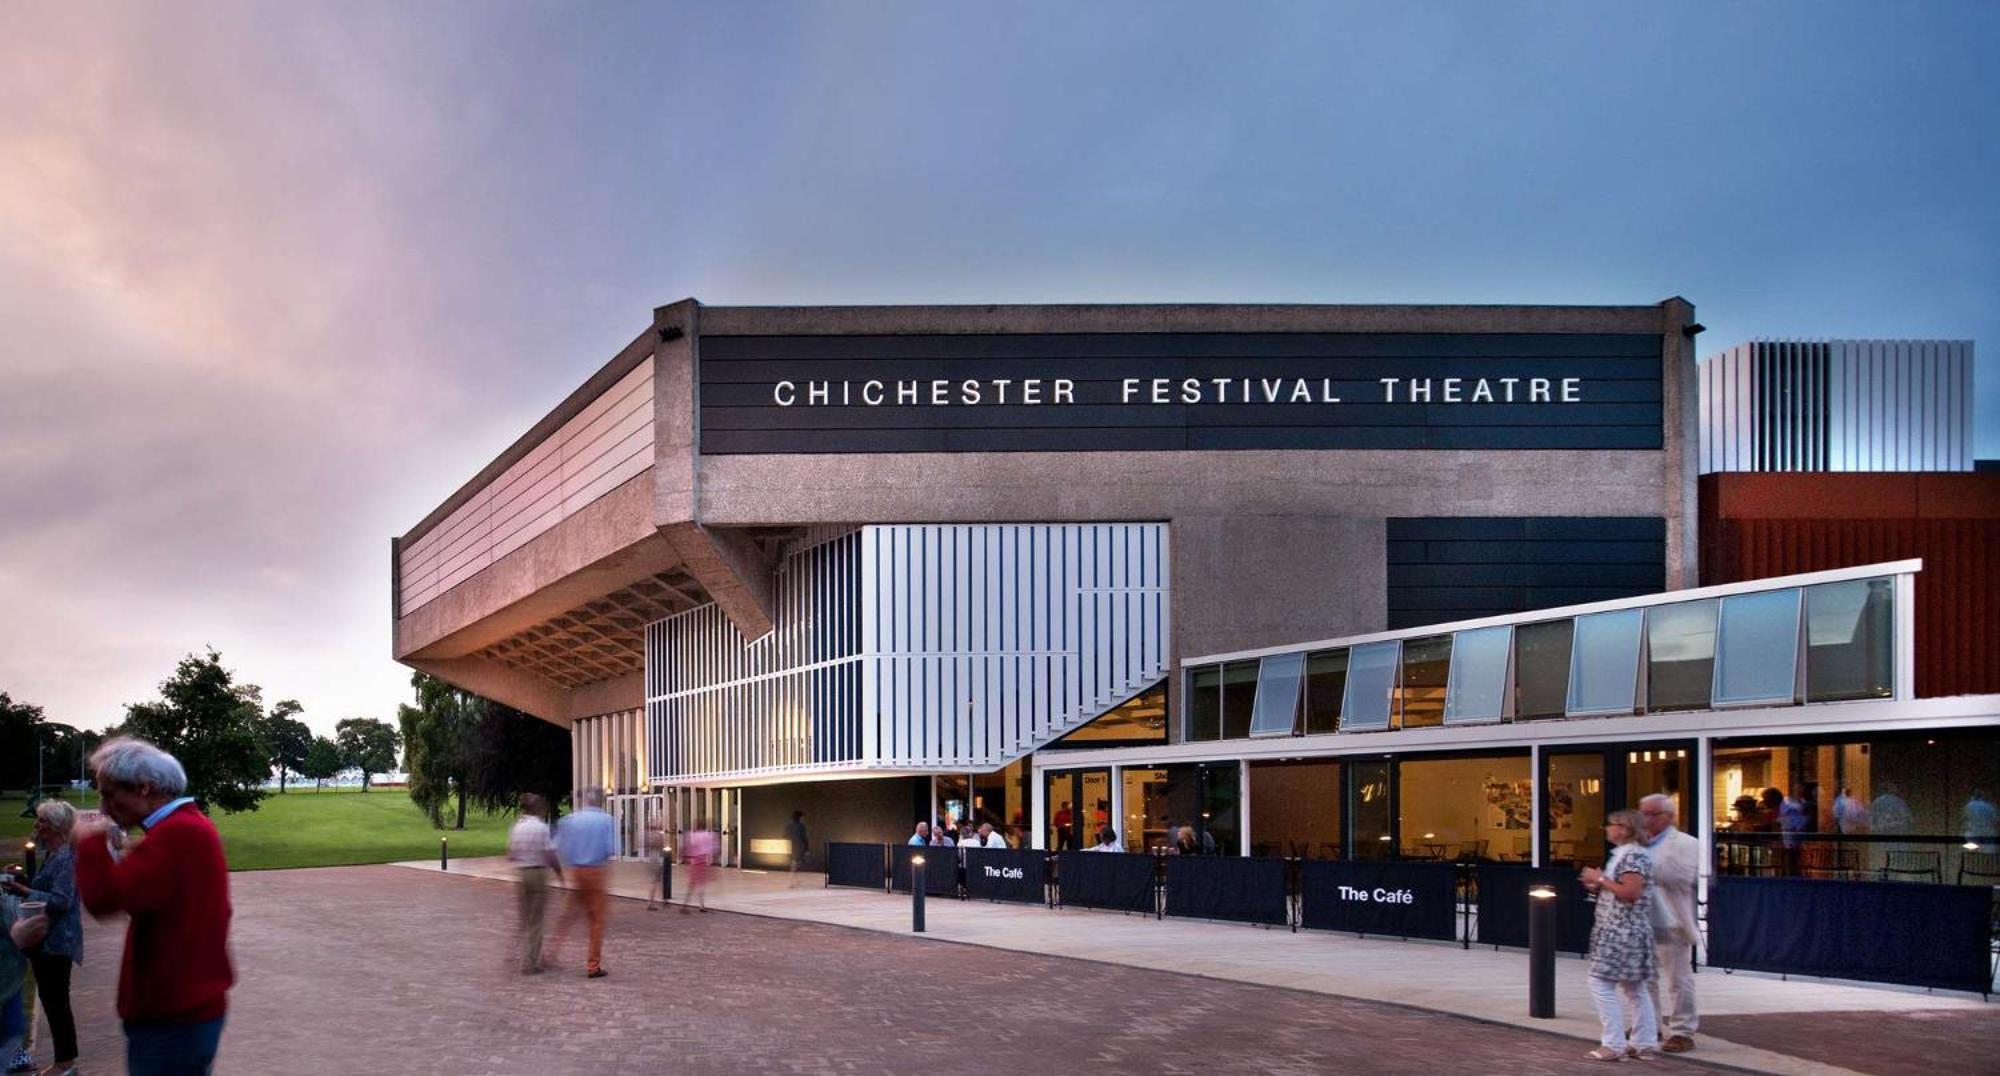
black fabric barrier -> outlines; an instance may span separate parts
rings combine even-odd
[[[1290,923],[1285,860],[1277,858],[1249,858],[1230,856],[1174,856],[1167,859],[1166,888],[1166,914],[1174,916],[1232,920],[1285,925]]]
[[[1014,850],[969,848],[964,850],[966,891],[970,898],[1029,903],[1046,903],[1046,851],[1030,849]]]
[[[826,844],[827,881],[829,885],[879,889],[883,887],[887,863],[886,846],[881,844],[843,843],[835,842]]]
[[[892,889],[897,892],[909,892],[911,888],[911,856],[921,852],[926,856],[925,887],[927,895],[950,896],[957,894],[958,851],[957,847],[937,847],[893,845]]]
[[[1310,928],[1373,934],[1453,940],[1456,935],[1455,865],[1444,863],[1368,862],[1308,860],[1301,863],[1301,925]]]
[[[1060,902],[1065,905],[1113,909],[1151,914],[1155,912],[1155,861],[1153,855],[1142,853],[1090,852],[1067,852],[1056,855]]]
[[[1990,990],[1989,918],[1993,892],[1990,888],[1902,882],[1853,882],[1805,879],[1724,877],[1709,890],[1709,963],[1720,967],[1984,992]]]
[[[1476,867],[1478,924],[1476,941],[1481,944],[1526,948],[1529,942],[1529,889],[1536,885],[1548,885],[1555,891],[1557,904],[1557,950],[1581,954],[1587,952],[1595,912],[1592,896],[1582,888],[1577,870],[1562,868],[1540,868],[1483,863]]]

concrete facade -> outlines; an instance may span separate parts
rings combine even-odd
[[[1667,588],[1696,582],[1694,308],[1677,297],[1655,305],[1624,307],[1272,306],[1141,306],[705,308],[691,299],[657,309],[653,325],[537,426],[397,544],[406,547],[554,429],[642,360],[654,362],[654,462],[651,470],[562,519],[541,536],[403,616],[395,624],[395,658],[557,723],[641,704],[642,687],[630,674],[598,675],[631,655],[585,667],[563,667],[560,645],[601,657],[625,645],[620,623],[662,615],[633,602],[589,615],[590,603],[641,581],[678,594],[687,604],[653,594],[668,611],[714,600],[748,639],[770,630],[770,571],[787,535],[815,525],[910,522],[1165,521],[1173,532],[1173,653],[1204,653],[1379,630],[1386,624],[1385,519],[1418,516],[1625,516],[1665,520]],[[1659,333],[1664,425],[1658,450],[1296,450],[701,456],[698,375],[702,336],[771,334],[1240,333]],[[542,642],[535,660],[508,646],[525,637]]]

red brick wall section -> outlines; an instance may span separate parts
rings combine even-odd
[[[2000,474],[1784,474],[1708,474],[1700,480],[1700,575],[1706,585],[1912,558],[1925,560],[1917,579],[1916,642],[1917,694],[1925,697],[2000,692]]]

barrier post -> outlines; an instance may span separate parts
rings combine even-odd
[[[913,933],[925,933],[925,856],[921,854],[911,856],[912,906]]]
[[[1556,904],[1557,890],[1544,884],[1529,888],[1530,1018],[1553,1018],[1555,1014],[1555,949],[1557,937]]]
[[[670,845],[664,847],[662,851],[661,876],[662,903],[670,903],[672,896],[673,872],[673,850]]]
[[[440,870],[448,870],[448,837],[440,836]]]

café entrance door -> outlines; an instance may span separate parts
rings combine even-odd
[[[1045,822],[1044,847],[1051,851],[1081,850],[1096,844],[1095,832],[1110,823],[1112,803],[1110,771],[1106,769],[1049,772],[1045,775],[1043,808]]]
[[[1618,809],[1636,809],[1640,798],[1658,792],[1675,797],[1679,812],[1678,827],[1685,832],[1699,834],[1702,814],[1701,798],[1694,793],[1696,742],[1671,740],[1546,748],[1541,752],[1543,797],[1541,818],[1542,866],[1571,867],[1602,864],[1610,853],[1602,832],[1607,814]]]

